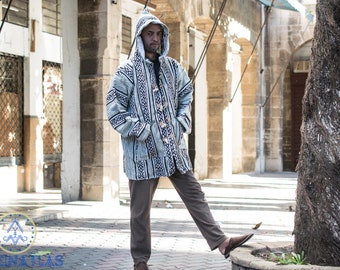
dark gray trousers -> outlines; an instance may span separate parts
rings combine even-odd
[[[130,208],[131,214],[130,218],[131,238],[131,247],[130,245],[131,254],[135,264],[139,262],[147,262],[151,255],[151,239],[150,214],[151,206],[154,194],[158,185],[159,179],[142,180],[138,181],[134,180],[129,180],[130,195],[131,201]],[[199,183],[191,171],[184,174],[182,174],[177,170],[173,175],[169,177],[170,180],[186,206],[198,228],[212,250],[216,249],[221,243],[227,239],[225,235],[221,230],[219,226],[215,221],[212,215],[204,194]]]

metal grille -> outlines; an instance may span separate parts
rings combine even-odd
[[[6,164],[6,159],[2,158],[10,158],[17,157],[22,159],[23,155],[23,80],[23,57],[0,53],[0,110],[1,114],[0,119],[0,150],[1,164]],[[22,162],[17,160],[17,164]]]
[[[43,136],[43,150],[45,157],[45,161],[49,160],[50,161],[60,161],[60,156],[62,152],[62,104],[63,100],[62,81],[62,72],[60,64],[51,62],[43,61],[43,93],[44,101],[43,105],[44,119],[45,120],[44,124],[42,138]]]

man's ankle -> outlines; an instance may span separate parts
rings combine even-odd
[[[228,238],[224,240],[219,246],[220,247],[218,247],[221,254],[224,255],[225,249],[229,244],[230,238]]]

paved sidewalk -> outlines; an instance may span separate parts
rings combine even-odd
[[[34,219],[36,224],[36,239],[33,247],[23,254],[18,255],[28,258],[33,254],[51,253],[40,257],[39,265],[32,268],[37,269],[47,269],[54,268],[75,270],[82,269],[104,269],[131,270],[133,264],[129,251],[129,209],[128,192],[123,188],[122,195],[122,204],[118,206],[97,202],[78,201],[62,205],[60,199],[60,191],[49,190],[40,194],[20,194],[15,198],[0,199],[0,213],[20,211]],[[224,231],[231,236],[251,232],[256,233],[251,242],[264,242],[293,241],[292,233],[294,221],[296,174],[291,173],[267,174],[259,176],[249,175],[234,175],[228,180],[206,180],[201,183],[214,216]],[[218,251],[210,251],[205,241],[202,237],[174,189],[157,189],[152,210],[152,244],[153,252],[149,263],[150,269],[155,270],[198,269],[205,270],[209,269],[220,270],[231,269],[231,263],[220,255]],[[29,269],[29,267],[6,266],[11,255],[6,254],[0,249],[0,269]],[[254,230],[254,225],[263,222],[258,229]],[[39,264],[36,258],[35,265]]]

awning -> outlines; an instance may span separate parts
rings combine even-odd
[[[296,0],[273,0],[275,1],[269,0],[258,0],[258,1],[267,6],[271,6],[271,5],[275,8],[283,9],[288,10],[296,11],[300,13],[301,15],[305,16],[308,20],[313,21],[314,16],[299,2]],[[272,4],[273,1],[273,6]]]

